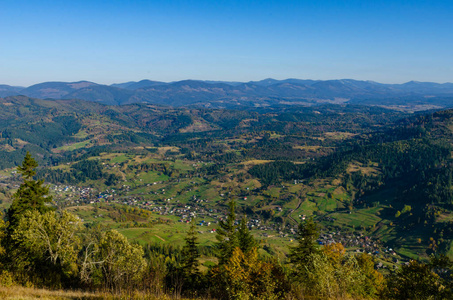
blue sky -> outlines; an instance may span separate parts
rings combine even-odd
[[[0,0],[0,84],[21,85],[25,86],[45,81],[73,81],[86,80],[107,84],[145,79],[168,81],[188,79],[246,81],[268,78],[332,79],[347,78],[393,83],[413,81],[453,82],[453,1],[368,1],[290,0],[270,1],[224,1],[220,0],[194,1],[114,1],[82,1],[42,1]]]

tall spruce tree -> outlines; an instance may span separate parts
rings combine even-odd
[[[34,180],[33,178],[36,174],[35,168],[37,168],[38,164],[28,151],[21,165],[17,167],[17,171],[22,175],[23,182],[13,196],[13,201],[8,211],[9,228],[10,230],[16,227],[20,219],[27,210],[35,210],[42,213],[51,209],[45,204],[51,202],[52,197],[48,195],[49,192],[47,187],[43,185],[44,180]]]
[[[247,226],[247,221],[246,217],[243,217],[239,225],[237,233],[239,247],[242,251],[243,253],[247,253],[252,249],[257,246],[257,242],[251,234]]]
[[[217,245],[218,253],[219,264],[221,265],[227,262],[231,257],[235,248],[239,246],[236,230],[235,219],[236,219],[235,208],[235,203],[233,199],[229,204],[229,212],[226,221],[220,221],[219,224],[220,228],[218,228],[216,237],[218,241]]]
[[[302,266],[306,264],[309,258],[310,254],[317,253],[319,252],[319,248],[316,242],[319,236],[319,230],[318,225],[314,222],[313,218],[307,218],[304,222],[300,222],[298,227],[297,238],[298,244],[290,249],[290,258],[291,262],[298,266]]]
[[[200,274],[199,269],[199,260],[200,254],[198,248],[198,241],[197,234],[195,230],[195,219],[193,219],[190,226],[189,230],[185,238],[185,244],[182,249],[182,261],[181,265],[184,277],[191,282],[195,281],[199,274]]]

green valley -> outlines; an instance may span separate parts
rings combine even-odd
[[[247,217],[247,227],[259,245],[259,255],[288,262],[288,255],[297,244],[299,224],[311,218],[320,226],[319,245],[342,244],[348,253],[369,253],[385,275],[411,259],[428,261],[430,255],[443,253],[451,257],[453,251],[452,134],[453,112],[449,110],[437,112],[410,113],[370,106],[348,105],[326,105],[309,107],[232,110],[189,108],[174,108],[145,104],[110,106],[75,100],[41,100],[19,96],[0,99],[0,168],[0,201],[5,212],[22,180],[15,168],[29,151],[39,162],[36,177],[45,181],[52,196],[51,206],[78,215],[85,228],[104,231],[115,229],[130,242],[177,260],[178,254],[193,220],[201,251],[202,270],[206,271],[216,264],[217,236],[229,214],[231,199],[236,203],[236,226],[243,217]]]

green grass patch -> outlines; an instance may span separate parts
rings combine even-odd
[[[295,212],[299,214],[312,215],[313,213],[313,212],[318,210],[317,207],[316,203],[313,202],[307,199],[301,203],[300,208]]]
[[[56,148],[56,150],[63,151],[70,151],[78,149],[87,147],[91,142],[91,140],[86,140],[84,141],[83,141],[75,143],[68,145],[63,146]]]
[[[336,220],[336,224],[341,225],[358,227],[362,226],[367,227],[375,225],[382,219],[373,214],[361,210],[359,211],[355,211],[351,213],[347,212],[339,212],[328,215]]]

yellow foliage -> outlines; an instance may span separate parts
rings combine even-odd
[[[4,270],[4,271],[1,272],[0,277],[0,286],[5,287],[9,287],[15,284],[13,276],[10,272]]]
[[[326,256],[331,263],[335,265],[340,263],[343,259],[346,252],[345,248],[344,247],[341,243],[332,243],[328,245],[327,245],[322,248],[322,251]]]
[[[223,266],[223,270],[219,269],[214,271],[217,272],[217,276],[221,275],[226,281],[228,286],[226,287],[230,299],[278,299],[279,294],[276,294],[275,289],[276,283],[272,276],[273,265],[270,263],[262,261],[259,258],[258,253],[256,248],[252,248],[249,252],[243,253],[241,249],[237,247],[233,250],[233,254],[226,264]]]
[[[374,268],[374,261],[372,256],[365,253],[362,253],[356,257],[359,267],[361,271],[365,277],[364,288],[371,294],[379,292],[383,290],[385,284],[385,280],[383,275]]]

